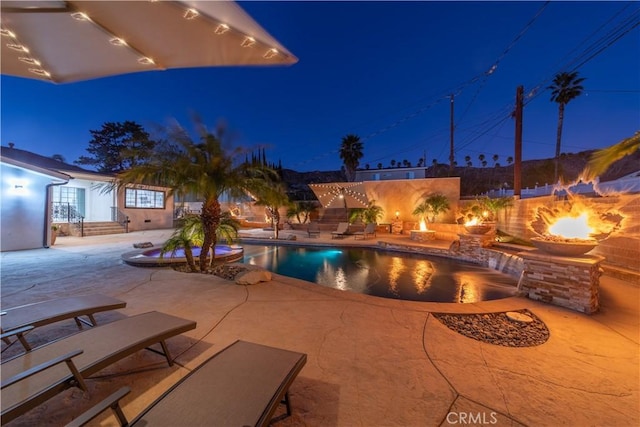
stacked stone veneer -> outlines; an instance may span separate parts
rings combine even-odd
[[[496,270],[509,275],[516,279],[520,279],[524,266],[522,258],[518,255],[505,253],[482,246],[482,239],[476,237],[462,241],[458,240],[452,242],[449,248],[438,248],[431,246],[421,246],[418,242],[414,242],[403,244],[395,242],[379,241],[377,246],[385,249],[426,254],[439,256],[447,258],[460,260],[477,264]],[[474,245],[468,248],[468,244]]]
[[[564,307],[589,314],[596,312],[599,308],[599,279],[602,273],[600,265],[604,258],[596,255],[586,255],[578,257],[564,257],[547,254],[538,250],[519,253],[524,262],[524,268],[520,284],[521,289],[529,298]]]
[[[377,246],[386,249],[440,256],[470,262],[505,273],[519,280],[519,288],[522,293],[532,299],[590,314],[599,310],[599,279],[602,273],[600,264],[605,258],[595,255],[586,255],[579,257],[559,257],[534,250],[510,254],[491,249],[488,245],[487,235],[463,235],[458,240],[453,242],[449,248],[438,248],[419,245],[417,241],[405,244],[394,242],[379,241]]]

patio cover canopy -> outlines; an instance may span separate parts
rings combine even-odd
[[[272,37],[233,1],[3,1],[1,5],[2,62],[1,73],[7,75],[32,78],[59,83],[79,81],[114,75],[151,70],[213,66],[290,65],[299,60]]]
[[[324,208],[366,208],[368,205],[368,199],[365,193],[363,183],[361,182],[337,182],[334,183],[308,184]]]

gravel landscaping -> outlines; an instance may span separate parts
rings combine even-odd
[[[511,319],[505,312],[478,314],[433,314],[437,319],[449,328],[465,336],[473,339],[491,344],[512,347],[527,347],[541,345],[549,338],[549,331],[545,324],[531,312],[527,310],[509,312],[512,317],[523,318],[531,321],[527,322]]]

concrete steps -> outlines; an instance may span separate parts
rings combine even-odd
[[[118,234],[125,233],[125,228],[117,222],[84,222],[84,237],[91,236],[103,235]],[[70,229],[71,234],[79,237],[81,233],[80,229],[72,226]]]

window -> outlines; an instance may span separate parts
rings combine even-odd
[[[409,171],[408,173],[407,171],[405,175],[406,179],[414,179],[415,177],[415,172],[413,171]]]
[[[54,186],[52,193],[52,220],[55,222],[66,222],[70,220],[70,218],[79,216],[85,216],[85,189],[81,188],[66,186]]]
[[[164,209],[164,192],[158,191],[135,189],[126,188],[125,191],[125,208],[141,208],[160,209]]]

